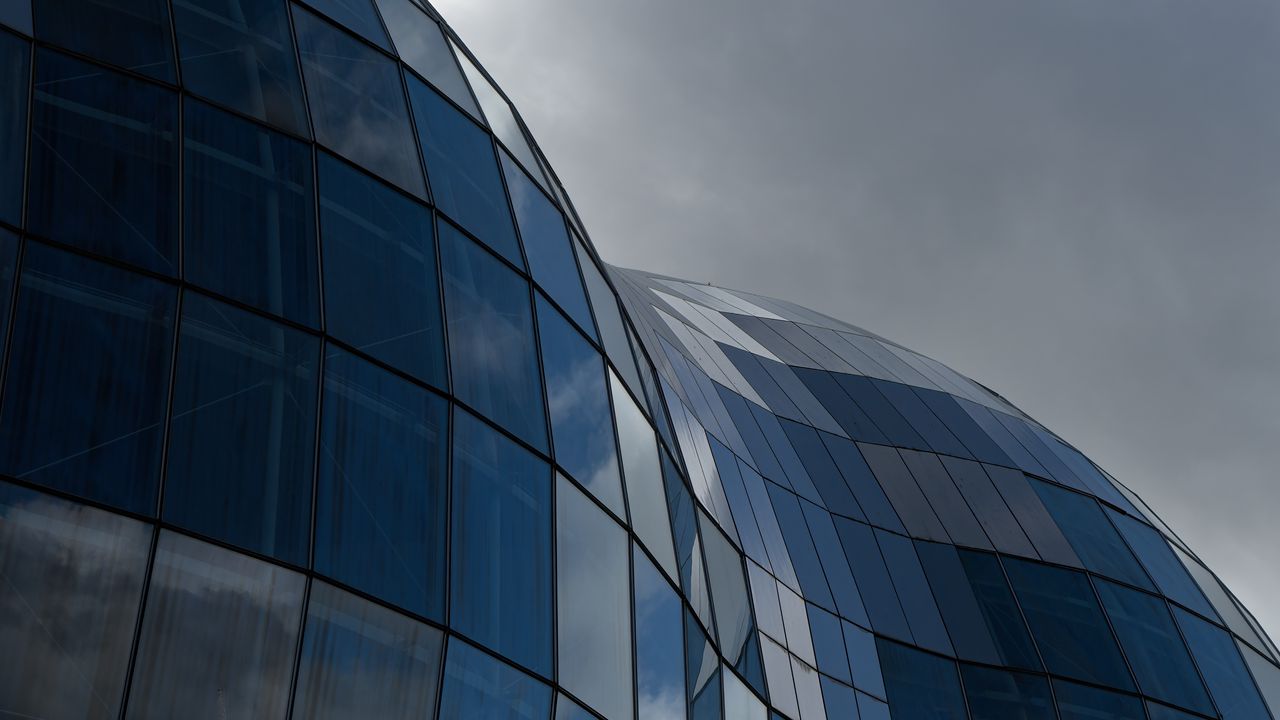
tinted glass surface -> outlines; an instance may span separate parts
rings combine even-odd
[[[675,577],[677,573],[672,538],[670,517],[663,487],[656,435],[640,408],[626,391],[620,380],[610,373],[610,385],[618,431],[618,437],[632,527],[641,541],[669,575]],[[733,551],[735,559],[739,556]]]
[[[168,82],[175,82],[168,2],[162,0],[118,0],[109,4],[92,0],[41,0],[33,3],[36,35],[41,39],[94,58]]]
[[[661,576],[651,561],[636,549],[633,554],[636,637],[636,671],[637,713],[642,720],[685,717],[682,699],[685,694],[685,682],[683,670],[682,609],[679,597]]]
[[[1144,720],[1145,716],[1142,702],[1138,698],[1092,687],[1055,679],[1053,685],[1061,720]]]
[[[1032,485],[1084,564],[1087,569],[1148,589],[1154,589],[1150,581],[1118,533],[1110,523],[1097,502],[1089,497],[1038,481],[1033,481]]]
[[[309,4],[343,27],[359,35],[386,50],[391,49],[372,0],[312,0]]]
[[[877,645],[890,707],[895,717],[963,720],[966,716],[963,693],[954,663],[899,644],[878,640]]]
[[[549,687],[509,665],[488,655],[455,637],[449,639],[440,704],[439,717],[460,720],[471,718],[500,718],[504,720],[546,720],[551,713],[552,693]]]
[[[447,42],[438,25],[424,14],[411,0],[378,0],[377,5],[381,12],[402,61],[460,106],[478,118],[479,112]]]
[[[1225,631],[1179,608],[1175,608],[1173,612],[1180,629],[1212,696],[1214,702],[1225,720],[1265,717],[1262,699],[1246,671],[1245,665],[1233,641]]]
[[[27,118],[27,101],[30,67],[31,44],[8,32],[0,32],[0,117],[0,220],[17,226],[21,221]],[[4,11],[0,8],[0,21]]]
[[[1053,707],[1048,680],[1042,676],[1021,674],[972,665],[961,664],[961,675],[972,720],[1054,720],[1056,716]]]

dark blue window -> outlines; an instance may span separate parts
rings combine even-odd
[[[154,513],[177,292],[168,285],[29,241],[21,276],[0,427],[0,455],[5,473],[139,513]]]
[[[965,664],[961,664],[961,674],[972,720],[1056,720],[1048,682],[1044,676],[1023,674]]]
[[[21,217],[26,138],[27,108],[31,45],[15,35],[0,31],[0,220],[15,226],[19,225]]]
[[[966,716],[964,700],[955,663],[890,641],[877,640],[877,648],[882,667],[889,705],[894,717],[909,718],[928,718],[932,720],[964,720]]]
[[[981,524],[984,531],[997,551],[1029,557],[1037,557],[1036,551],[988,476],[979,463],[950,457],[941,457],[943,465],[966,502]]]
[[[982,527],[942,464],[939,457],[935,454],[901,449],[900,454],[916,482],[940,520],[954,544],[987,549],[991,549],[992,545]]]
[[[184,297],[172,413],[163,517],[186,528],[296,564],[306,563],[310,520],[319,341],[309,335],[188,291]]]
[[[443,34],[437,23],[424,14],[415,0],[378,0],[377,5],[382,14],[402,61],[475,117],[480,117],[479,111]]]
[[[1053,685],[1061,720],[1146,720],[1142,702],[1136,697],[1055,679]]]
[[[1179,608],[1174,608],[1174,614],[1220,713],[1225,720],[1247,720],[1267,717],[1267,713],[1236,646],[1230,635],[1210,623]]]
[[[1129,690],[1133,689],[1132,680],[1085,574],[1032,562],[1011,559],[1005,561],[1005,568],[1048,670],[1053,673]]]
[[[833,516],[812,503],[801,501],[801,506],[811,533],[818,556],[827,578],[837,610],[843,616],[864,625],[870,624],[866,611],[833,522]]]
[[[445,598],[443,578],[446,566],[447,404],[442,398],[332,346],[326,354],[316,505],[315,569],[353,587],[432,619],[443,619]]]
[[[185,228],[184,275],[188,281],[283,317],[312,326],[319,326],[319,297],[316,252],[311,152],[309,146],[193,100],[185,103]]]
[[[911,540],[896,534],[877,529],[875,533],[877,541],[884,558],[917,645],[948,654],[954,654],[953,647]]]
[[[595,338],[595,328],[563,215],[507,154],[500,153],[518,225],[533,279],[586,333]]]
[[[905,533],[906,531],[896,512],[855,444],[848,440],[831,434],[823,434],[824,443],[867,518],[868,522],[876,526]]]
[[[894,406],[880,391],[873,380],[866,377],[842,374],[834,374],[836,380],[857,405],[871,418],[880,431],[896,445],[917,449],[930,449],[928,445]]]
[[[540,297],[537,302],[539,330],[554,444],[557,463],[598,499],[620,516],[625,515],[614,427],[609,405],[609,392],[603,358],[563,316]]]
[[[177,225],[177,95],[167,90],[44,49],[37,54],[34,114],[32,128],[28,229],[35,233],[165,274],[175,274]]]
[[[720,681],[716,655],[706,636],[698,626],[691,614],[685,612],[685,666],[688,708],[688,719],[693,720],[714,720],[720,717],[721,707]]]
[[[385,50],[392,50],[373,4],[372,0],[310,0],[309,4],[343,27],[362,36]]]
[[[1168,544],[1157,530],[1127,515],[1108,509],[1108,515],[1162,592],[1171,599],[1207,617],[1216,618],[1216,614],[1186,569],[1174,554]]]
[[[795,495],[774,485],[768,484],[768,493],[804,595],[810,601],[830,610],[835,608],[826,578],[798,501]],[[844,520],[837,516],[837,521]]]
[[[1150,581],[1114,527],[1110,524],[1097,501],[1090,497],[1039,481],[1032,481],[1033,487],[1087,569],[1141,587],[1154,590]]]
[[[453,627],[464,634],[548,677],[552,670],[552,521],[550,468],[533,455],[464,411],[456,411],[453,450],[451,601]]]
[[[644,718],[659,717],[670,707],[668,699],[685,697],[685,684],[682,655],[684,643],[681,633],[683,612],[680,598],[643,553],[633,547],[635,621],[636,625],[636,679],[639,716]]]
[[[822,370],[798,367],[792,367],[798,377],[853,440],[884,444],[890,442],[879,430],[871,419],[841,388],[831,373]],[[808,335],[801,330],[802,335]]]
[[[325,311],[328,333],[359,350],[438,387],[446,386],[444,341],[433,225],[430,212],[423,206],[323,152],[318,159],[324,266]]]
[[[1180,637],[1164,599],[1104,581],[1096,583],[1099,596],[1141,689],[1146,695],[1212,715],[1213,710],[1190,656]]]
[[[1081,562],[1035,492],[1030,486],[1031,480],[1021,472],[1008,468],[986,464],[983,467],[1039,555],[1043,560],[1082,568]]]
[[[862,598],[873,629],[880,633],[908,641],[912,639],[911,631],[876,542],[874,532],[869,526],[836,516],[834,519],[844,552],[862,594]]]
[[[925,572],[952,641],[959,658],[994,664],[1005,664],[990,633],[982,611],[955,547],[951,545],[916,541],[915,548]]]
[[[448,642],[439,717],[451,719],[474,718],[500,718],[504,720],[547,720],[551,713],[552,693],[548,686],[452,636]]]
[[[702,558],[701,542],[698,534],[695,504],[686,485],[682,481],[669,457],[663,452],[663,477],[672,520],[673,537],[680,576],[681,587],[693,608],[705,625],[711,626],[710,603],[706,588],[706,581]]]
[[[528,283],[499,260],[446,223],[440,223],[440,234],[454,393],[463,401],[541,450],[547,447],[543,400]]]
[[[175,82],[168,4],[165,0],[118,0],[108,3],[91,0],[40,0],[34,3],[34,20],[36,36],[40,39],[82,54],[168,82]]]
[[[407,109],[398,64],[317,17],[295,6],[294,17],[307,92],[317,141],[395,184],[419,196],[425,196],[425,186]]]
[[[945,542],[950,542],[950,537],[904,463],[898,451],[894,448],[875,445],[858,444],[858,446],[884,492],[891,502],[909,533],[914,537]]]
[[[31,3],[26,0],[2,0],[0,4],[0,24],[5,24],[30,36],[32,30]]]
[[[174,16],[184,88],[194,93],[300,135],[309,134],[300,78],[289,25],[288,4],[279,0],[174,0]]]
[[[581,243],[576,243],[581,270],[597,322],[601,340],[606,353],[628,386],[634,390],[640,387],[639,374],[629,343],[628,332],[621,315],[617,298],[605,279],[602,272],[592,259],[589,253]]]
[[[708,516],[700,512],[699,516],[713,604],[720,641],[721,652],[728,662],[753,685],[763,691],[764,681],[757,648],[754,642],[755,628],[743,565],[743,558],[724,535],[710,520]]]
[[[0,338],[6,338],[10,311],[10,303],[15,276],[17,258],[20,242],[18,236],[5,228],[0,227]]]
[[[959,549],[958,553],[968,582],[983,619],[983,624],[994,642],[1000,664],[1038,670],[1042,668],[1027,628],[999,561],[995,555]]]
[[[924,403],[908,385],[892,382],[872,380],[873,384],[906,419],[913,428],[924,438],[930,449],[940,453],[968,458],[972,456],[968,450]]]
[[[844,641],[839,618],[809,603],[807,607],[809,625],[818,669],[846,683],[852,683]]]
[[[865,516],[821,440],[819,432],[808,426],[782,419],[781,425],[828,510],[854,519],[865,520]]]
[[[913,390],[946,426],[966,447],[980,461],[1012,466],[1013,462],[991,438],[957,402],[952,396],[944,392],[916,387]]]
[[[443,212],[515,265],[524,267],[492,142],[488,134],[428,86],[411,77],[408,82],[412,104],[435,204]]]

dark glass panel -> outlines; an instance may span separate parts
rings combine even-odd
[[[912,389],[947,427],[979,461],[1012,466],[1013,463],[1000,447],[948,393],[916,387]]]
[[[288,5],[280,0],[174,0],[175,25],[184,87],[194,93],[299,135],[310,135],[289,20]]]
[[[931,590],[911,540],[882,530],[876,530],[875,535],[917,645],[953,656],[954,651]]]
[[[523,262],[492,142],[487,133],[433,90],[411,76],[408,82],[413,111],[432,189],[433,199],[439,209],[514,264],[523,268]]]
[[[430,212],[423,206],[323,152],[318,160],[325,277],[325,312],[327,329],[333,336],[382,361],[438,387],[446,386],[443,320],[441,316],[434,230]]]
[[[617,297],[606,281],[603,274],[581,242],[576,244],[581,270],[598,326],[601,342],[609,358],[629,387],[638,392],[641,387],[638,371],[630,346],[628,333],[620,312]]]
[[[80,718],[86,720],[107,720],[116,716],[123,689],[151,540],[151,529],[140,522],[0,482],[0,575],[5,589],[0,594],[0,643],[7,657],[0,672],[0,716],[16,718]]]
[[[1265,707],[1231,636],[1216,626],[1179,608],[1174,608],[1174,615],[1207,685],[1219,712],[1225,720],[1251,720],[1268,717]]]
[[[455,410],[453,457],[451,594],[452,624],[457,630],[529,668],[550,677],[552,673],[552,521],[550,468],[542,461],[469,414]]]
[[[928,718],[932,720],[964,720],[966,716],[965,703],[955,663],[890,641],[876,640],[883,671],[889,705],[894,716],[902,718]]]
[[[992,550],[991,543],[979,522],[945,469],[937,455],[918,451],[902,450],[900,454],[918,485],[943,525],[954,544]]]
[[[821,679],[822,698],[826,713],[823,717],[832,718],[858,719],[856,694],[853,688],[832,679],[824,675]]]
[[[782,419],[781,425],[821,497],[826,508],[832,512],[859,520],[865,520],[866,518],[823,443],[819,432],[808,426]]]
[[[842,622],[842,626],[846,650],[848,655],[854,685],[860,689],[873,693],[881,697],[885,696],[884,683],[874,635],[870,632],[847,622]]]
[[[858,584],[872,628],[880,633],[908,641],[912,640],[912,634],[882,556],[876,542],[873,529],[864,524],[837,517],[834,521],[847,559]]]
[[[447,403],[442,398],[331,346],[326,357],[315,523],[315,569],[343,583],[432,619],[444,619],[447,524]]]
[[[977,463],[952,457],[941,457],[943,465],[980,523],[997,551],[1035,558],[1039,555],[981,465]]]
[[[516,119],[511,107],[501,96],[495,87],[484,77],[466,55],[459,51],[458,55],[463,69],[483,110],[490,127],[498,138],[539,182],[546,184],[540,174],[539,164]]]
[[[31,1],[27,0],[0,0],[0,23],[15,29],[27,35],[32,33]]]
[[[693,620],[692,616],[686,613],[685,618],[685,657],[686,683],[688,690],[688,711],[691,720],[717,720],[720,716],[721,695],[720,690],[719,664],[715,651],[705,635]]]
[[[607,717],[630,717],[632,713],[632,654],[631,593],[628,569],[628,544],[626,532],[568,481],[560,477],[556,489],[556,519],[558,671],[561,685]]]
[[[1079,568],[1083,566],[1071,546],[1030,485],[1031,480],[1022,472],[1008,468],[984,464],[984,469],[1042,559]]]
[[[0,220],[18,227],[21,221],[27,122],[27,101],[30,82],[30,43],[12,34],[0,30]],[[0,21],[4,21],[5,3],[0,0]],[[22,0],[21,4],[29,9],[28,1]]]
[[[304,577],[283,568],[171,532],[161,532],[147,598],[127,714],[128,719],[191,718],[195,720],[249,717],[269,720],[285,718],[302,608]]]
[[[862,599],[830,514],[808,501],[800,501],[817,552],[829,584],[837,610],[843,616],[866,626],[870,624]]]
[[[552,692],[549,687],[513,667],[494,658],[455,637],[451,637],[448,644],[438,720],[470,720],[474,718],[491,718],[495,720],[548,720],[551,712]]]
[[[838,679],[845,683],[852,683],[844,640],[839,618],[811,604],[807,606],[809,625],[811,632],[817,667],[820,671]]]
[[[672,541],[672,527],[661,472],[656,434],[640,408],[628,393],[616,375],[610,372],[610,386],[618,432],[618,438],[632,528],[639,539],[668,574],[673,577],[678,574]],[[734,558],[742,557],[733,549]]]
[[[1097,501],[1090,497],[1040,481],[1032,481],[1033,487],[1087,569],[1144,588],[1154,590],[1152,584],[1118,533],[1107,519]]]
[[[239,301],[316,328],[319,324],[319,297],[311,152],[309,146],[193,100],[185,103],[185,248],[183,256],[184,277],[189,281]]]
[[[360,720],[371,717],[381,720],[416,720],[434,716],[443,641],[442,632],[321,582],[314,582],[310,593],[293,715],[310,720]]]
[[[685,596],[704,625],[710,626],[712,622],[710,603],[704,570],[701,544],[697,527],[696,507],[689,490],[679,476],[669,456],[663,453],[663,475],[669,507],[672,515],[673,535],[680,574],[679,580]]]
[[[967,458],[972,457],[968,450],[949,429],[915,393],[912,387],[900,383],[872,380],[876,387],[925,440],[930,449],[936,452]]]
[[[1198,720],[1199,716],[1186,712],[1149,700],[1146,700],[1145,705],[1149,720]]]
[[[176,82],[168,3],[163,0],[39,0],[33,3],[36,36],[40,39],[76,52],[168,82]]]
[[[898,515],[861,454],[856,444],[846,439],[831,434],[822,434],[824,443],[867,518],[868,522],[879,527],[905,533],[906,531]]]
[[[1061,720],[1146,720],[1142,702],[1138,698],[1092,687],[1054,679],[1053,686]]]
[[[881,432],[888,437],[894,445],[916,449],[929,450],[929,446],[902,415],[877,387],[877,383],[870,378],[843,374],[834,374],[836,380],[857,405],[872,419]]]
[[[35,104],[33,112],[27,225],[31,232],[169,275],[176,273],[178,160],[178,99],[174,92],[43,49],[36,56]]]
[[[640,720],[676,720],[685,716],[682,699],[686,692],[683,668],[682,607],[679,597],[644,554],[636,548],[633,552],[636,660],[637,710]]]
[[[730,542],[706,515],[700,512],[699,516],[710,584],[711,594],[719,634],[721,653],[730,664],[740,668],[756,663],[749,655],[755,652],[754,646],[748,645],[748,641],[755,632],[755,628],[741,556]]]
[[[992,664],[1005,664],[991,635],[980,607],[955,547],[950,545],[917,541],[915,547],[944,621],[949,635],[954,645],[957,657]]]
[[[440,223],[441,246],[454,392],[460,399],[536,447],[546,449],[547,443],[542,392],[528,283],[514,271],[446,223]]]
[[[1133,683],[1115,640],[1085,574],[1053,567],[1034,562],[1010,559],[1003,563],[1048,670],[1053,673],[1129,690],[1133,690]]]
[[[1135,553],[1162,593],[1171,599],[1207,617],[1216,618],[1216,614],[1186,569],[1157,530],[1133,518],[1108,508],[1108,515]]]
[[[0,227],[0,338],[7,338],[7,330],[10,313],[12,294],[15,277],[17,259],[20,243],[18,236],[5,228]]]
[[[944,542],[951,542],[947,532],[907,468],[897,450],[893,448],[875,445],[859,444],[859,448],[879,484],[897,512],[909,533],[914,537]]]
[[[163,515],[166,520],[201,533],[297,564],[306,564],[310,524],[319,341],[312,336],[188,291],[184,298],[172,414]]]
[[[294,17],[309,103],[317,140],[334,151],[418,196],[425,196],[425,186],[407,109],[398,64],[312,14],[295,6]]]
[[[961,674],[972,720],[1056,720],[1048,681],[1044,676],[1009,672],[997,669],[961,664]]]
[[[0,459],[5,473],[139,513],[154,514],[173,338],[176,291],[166,284],[29,241],[20,282],[0,432]]]
[[[339,25],[367,39],[385,50],[390,51],[391,47],[373,4],[372,0],[309,0],[308,4],[327,16]]]
[[[385,21],[402,61],[475,117],[480,117],[478,109],[439,25],[408,0],[377,0],[377,5]]]
[[[834,378],[832,374],[822,370],[799,367],[792,367],[796,375],[853,440],[884,444],[889,442],[866,413],[847,395]],[[808,337],[807,333],[800,331],[801,335]]]
[[[1000,562],[995,555],[959,549],[958,553],[968,582],[981,614],[983,623],[995,645],[1001,664],[1040,671],[1042,666],[1018,605],[1010,588]]]
[[[822,567],[798,501],[795,495],[775,485],[767,484],[768,493],[804,596],[809,600],[827,609],[834,610],[834,602]],[[837,516],[836,521],[840,522],[845,520]]]

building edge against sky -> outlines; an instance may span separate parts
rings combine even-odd
[[[549,164],[509,103],[430,6],[418,0],[0,0],[0,649],[0,714],[46,718],[791,718],[1180,718],[1269,719],[1280,713],[1280,653],[1253,617],[1140,498],[989,388],[875,334],[779,300],[603,265]]]

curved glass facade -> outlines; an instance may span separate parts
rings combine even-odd
[[[602,264],[546,160],[509,103],[430,6],[414,0],[0,0],[0,650],[0,716],[40,718],[427,718],[713,720],[920,719],[1271,719],[1280,709],[1278,651],[1250,614],[1139,499],[1068,444],[992,392],[936,362],[863,330],[784,302]]]

